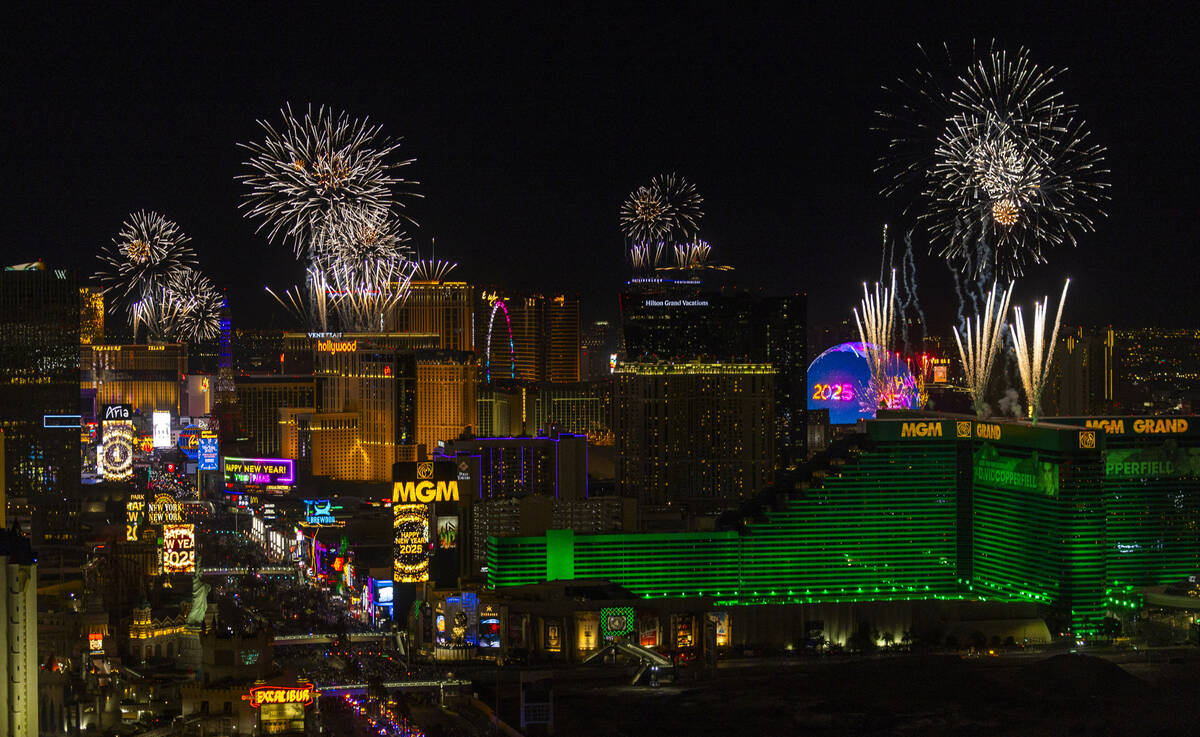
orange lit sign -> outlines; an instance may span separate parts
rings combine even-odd
[[[249,695],[243,695],[242,699],[248,701],[252,708],[258,708],[264,704],[301,704],[305,706],[311,705],[319,694],[312,683],[303,683],[295,687],[267,686],[259,686],[251,689]]]
[[[347,341],[323,340],[317,340],[317,351],[332,353],[351,352],[357,350],[357,340]]]

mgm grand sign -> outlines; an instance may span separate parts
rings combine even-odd
[[[439,502],[459,502],[458,478],[456,464],[450,461],[426,461],[424,462],[399,462],[393,465],[393,487],[392,502],[402,504],[429,504]]]

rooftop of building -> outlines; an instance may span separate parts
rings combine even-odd
[[[29,539],[17,530],[0,530],[0,556],[5,556],[9,558],[9,562],[25,565],[31,565],[36,563],[37,559]]]

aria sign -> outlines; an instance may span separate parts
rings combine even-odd
[[[248,701],[252,708],[258,708],[265,704],[299,704],[303,706],[311,705],[320,693],[312,683],[303,683],[294,687],[272,686],[258,686],[250,690],[249,694],[241,696],[243,700]]]
[[[116,405],[104,405],[101,417],[102,421],[131,421],[133,416],[131,405],[125,404],[118,404]]]

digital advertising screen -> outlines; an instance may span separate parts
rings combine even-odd
[[[227,484],[266,486],[289,486],[295,481],[294,461],[290,459],[266,458],[243,458],[226,456],[224,460],[224,477]]]
[[[214,471],[219,470],[219,440],[215,433],[203,432],[197,441],[198,468],[202,471]]]
[[[163,572],[168,573],[190,573],[195,571],[195,533],[193,524],[168,524],[163,526]]]
[[[862,342],[847,342],[830,348],[815,359],[808,368],[808,410],[828,409],[831,424],[853,424],[862,419],[874,419],[878,408],[884,406],[890,409],[915,408],[917,397],[915,380],[905,364],[897,356],[886,360],[889,380],[881,387],[873,388],[866,349]]]
[[[394,504],[394,583],[421,583],[429,580],[430,526],[428,506],[424,504]]]
[[[153,447],[158,449],[171,447],[171,414],[167,411],[154,411],[152,417],[153,439]]]

